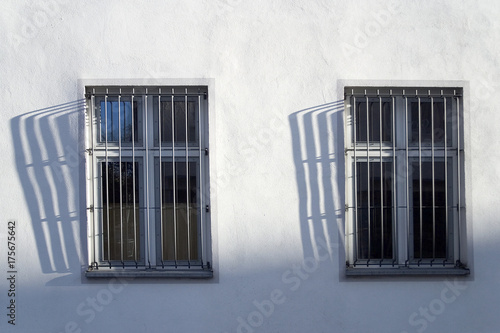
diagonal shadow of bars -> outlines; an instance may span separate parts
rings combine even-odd
[[[344,100],[329,103],[297,111],[289,116],[290,127],[292,136],[293,153],[296,172],[296,178],[300,201],[299,205],[300,227],[302,239],[304,257],[319,257],[318,246],[326,246],[330,249],[339,248],[339,258],[343,258],[343,246],[339,246],[339,239],[343,244],[344,238],[344,228],[343,221],[344,211],[342,206],[344,201],[344,159],[343,120]]]
[[[82,99],[29,112],[12,119],[11,124],[13,145],[16,153],[15,160],[18,173],[23,189],[26,202],[29,209],[33,231],[36,242],[36,249],[43,273],[61,273],[73,271],[80,272],[81,260],[80,235],[81,231],[80,224],[80,201],[79,184],[84,176],[80,169],[84,167],[83,158],[79,152],[84,151],[79,146],[83,144],[80,128],[84,99]]]

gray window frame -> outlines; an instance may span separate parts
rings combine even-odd
[[[129,85],[85,85],[85,96],[87,100],[86,117],[87,187],[87,210],[89,237],[89,267],[85,273],[88,278],[117,276],[138,277],[172,277],[211,278],[213,274],[211,259],[211,237],[209,181],[208,130],[208,86],[190,85],[169,86]],[[160,155],[162,160],[169,159],[179,162],[196,160],[198,166],[196,172],[196,210],[199,248],[197,260],[171,260],[167,265],[158,253],[161,249],[161,230],[159,202],[158,195],[159,173],[157,168]],[[103,251],[102,200],[103,185],[100,164],[111,162],[139,162],[139,177],[133,181],[134,186],[140,187],[139,203],[140,229],[140,255],[133,260],[124,260],[123,251],[120,260],[106,260],[103,256]],[[154,131],[159,125],[157,113],[161,112],[158,103],[154,104],[154,100],[183,99],[193,101],[196,107],[196,143],[187,141],[171,146],[158,144],[158,130]],[[136,124],[132,123],[131,127],[135,129],[130,142],[122,142],[120,133],[117,140],[101,140],[102,123],[100,105],[101,100],[106,103],[108,99],[117,101],[120,106],[122,101],[131,102],[131,108],[138,101]],[[137,135],[138,139],[134,141],[133,136]],[[104,127],[109,128],[106,122]]]
[[[344,121],[346,193],[345,226],[346,250],[346,275],[427,275],[431,274],[454,275],[464,275],[470,272],[466,265],[466,218],[465,207],[464,114],[463,87],[421,87],[355,86],[345,85],[343,91],[345,104]],[[416,157],[420,166],[425,159],[435,160],[446,156],[452,160],[452,176],[451,193],[455,208],[446,220],[447,257],[443,260],[436,258],[415,258],[413,248],[413,217],[410,213],[411,188],[409,162]],[[379,258],[360,259],[359,253],[358,234],[356,182],[356,165],[353,161],[364,161],[374,162],[388,160],[393,161],[392,180],[392,242],[393,256],[390,260]],[[408,116],[408,102],[409,98],[427,98],[433,106],[433,99],[445,99],[452,102],[451,109],[454,115],[451,146],[445,145],[439,148],[435,143],[433,134],[430,145],[423,145],[420,140],[417,146],[408,143],[409,129],[412,120]],[[381,141],[356,143],[355,139],[356,123],[356,99],[388,99],[392,99],[392,142]],[[436,183],[433,169],[432,184]],[[444,133],[449,133],[449,128],[445,128]],[[436,131],[432,124],[432,133]],[[435,217],[433,221],[435,235]],[[436,193],[433,186],[431,193]],[[437,210],[433,203],[432,210]],[[435,236],[432,243],[436,244]],[[419,103],[419,118],[421,108]],[[371,112],[367,106],[367,113]]]

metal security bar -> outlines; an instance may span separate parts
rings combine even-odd
[[[461,149],[460,143],[461,139],[460,130],[460,124],[461,126],[460,119],[461,115],[460,110],[460,99],[457,95],[456,100],[456,118],[457,136],[456,140],[457,150],[457,184],[458,188],[457,195],[457,229],[460,230],[461,224],[462,203],[461,198],[461,165],[460,161],[463,159],[463,155]],[[458,245],[458,253],[460,253],[461,247],[461,237],[459,236],[457,241]],[[458,257],[457,262],[460,263],[460,257]]]
[[[201,152],[206,150],[202,146],[203,131],[199,125],[202,121],[202,115],[201,108],[203,93],[201,92],[195,97],[185,88],[181,90],[176,88],[166,100],[163,96],[158,96],[160,115],[158,119],[160,123],[158,129],[158,147],[161,147],[161,158],[158,163],[158,167],[161,171],[161,208],[162,214],[159,227],[161,231],[159,241],[162,245],[161,258],[162,267],[189,268],[195,266],[205,267],[201,250],[205,247],[203,234],[200,230],[205,231],[205,218],[201,206],[203,194],[202,189],[203,170],[201,166],[206,158]]]
[[[354,189],[357,189],[357,158],[356,153],[357,149],[356,132],[356,123],[357,125],[356,116],[356,97],[354,96],[352,97],[353,103],[352,107],[353,109],[352,118],[353,116],[353,127],[352,125],[353,131],[353,160],[354,178],[353,176],[354,182]],[[354,225],[358,230],[360,227],[358,221],[358,213],[357,192],[354,195]],[[356,258],[360,258],[360,247],[359,244],[356,248]]]
[[[208,148],[204,139],[206,133],[207,87],[88,87],[86,96],[89,102],[88,142],[89,180],[90,199],[89,210],[91,241],[89,250],[92,268],[179,269],[211,269],[207,252],[207,216],[209,209],[204,184],[207,180]]]
[[[134,94],[135,90],[133,89],[130,97],[131,101],[132,114],[131,121],[132,126],[131,130],[132,136],[132,177],[133,209],[134,215],[133,213],[134,236],[134,253],[138,253],[138,242],[137,231],[138,229],[136,209],[136,200],[138,199],[136,193],[137,186],[136,183],[137,179],[136,178],[135,155],[135,122],[134,118],[137,113],[134,103]],[[134,260],[137,268],[139,258],[136,257]]]
[[[460,267],[463,205],[463,163],[461,121],[461,88],[383,88],[345,87],[346,107],[346,161],[351,161],[346,163],[347,199],[346,209],[348,213],[352,210],[351,219],[354,233],[348,237],[351,248],[347,265],[371,267]],[[398,251],[406,248],[405,254]]]
[[[186,194],[187,228],[187,252],[188,266],[190,266],[191,254],[190,238],[191,234],[190,229],[191,229],[190,220],[190,187],[189,181],[190,177],[189,168],[188,137],[188,92],[185,88],[184,104],[185,108],[184,114],[185,118],[185,154],[186,164],[185,162],[186,168]]]

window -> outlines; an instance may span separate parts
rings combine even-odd
[[[159,277],[195,277],[206,278],[212,276],[210,257],[210,224],[208,187],[208,113],[207,86],[169,87],[87,86],[87,145],[89,245],[90,264],[86,276],[91,277],[104,277],[117,275]]]
[[[469,270],[464,266],[465,227],[463,111],[462,88],[401,88],[345,87],[346,222],[347,275],[385,274],[468,274]]]

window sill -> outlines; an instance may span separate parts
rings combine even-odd
[[[145,269],[110,269],[103,268],[99,269],[88,269],[85,273],[86,278],[114,278],[118,277],[125,278],[181,278],[204,279],[209,279],[213,277],[213,271],[208,269],[183,269],[167,270]]]
[[[406,267],[398,268],[354,268],[348,267],[345,272],[347,276],[461,276],[470,274],[470,270],[467,268],[411,268]]]

